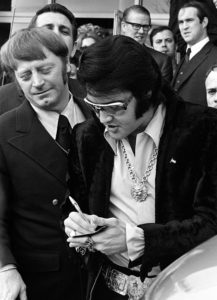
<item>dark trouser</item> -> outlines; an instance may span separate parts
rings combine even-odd
[[[86,283],[82,277],[81,279],[81,266],[77,263],[73,262],[66,258],[60,265],[59,269],[51,271],[45,271],[43,272],[32,269],[32,271],[28,270],[21,270],[21,275],[26,285],[27,290],[27,296],[28,300],[84,300],[85,298],[86,290],[85,292]]]

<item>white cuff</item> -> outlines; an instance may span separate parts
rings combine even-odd
[[[128,256],[131,261],[132,261],[138,258],[144,254],[145,242],[144,235],[144,231],[140,228],[134,225],[130,225],[128,222],[126,225],[126,240],[128,252]]]
[[[3,272],[14,269],[16,269],[16,266],[12,264],[8,264],[8,265],[3,266],[5,267],[0,268],[0,273]]]

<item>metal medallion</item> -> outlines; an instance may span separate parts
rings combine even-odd
[[[146,186],[145,184],[140,182],[141,183],[135,183],[131,189],[131,195],[135,201],[136,200],[137,202],[141,202],[145,201],[148,195],[148,191]]]

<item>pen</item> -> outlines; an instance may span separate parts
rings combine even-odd
[[[80,208],[77,202],[70,196],[69,195],[69,199],[71,203],[75,208],[76,210],[83,219],[84,220],[88,223],[91,223],[89,221],[83,213]]]

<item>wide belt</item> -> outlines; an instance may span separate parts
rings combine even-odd
[[[143,283],[138,276],[132,275],[128,275],[123,273],[109,265],[105,265],[102,269],[102,274],[105,280],[105,282],[108,288],[117,293],[123,296],[128,295],[130,300],[140,300],[144,299],[145,294],[147,290],[154,280],[156,278],[146,278]]]

